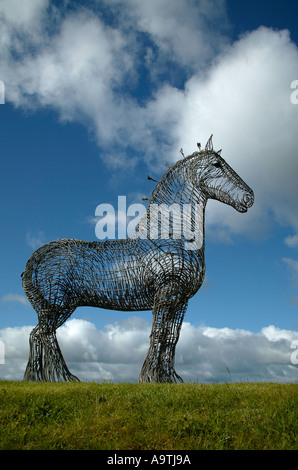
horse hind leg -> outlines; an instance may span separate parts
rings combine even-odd
[[[29,358],[25,372],[24,377],[24,381],[43,381],[43,375],[42,354],[43,356],[42,349],[42,343],[39,331],[39,325],[37,325],[32,331],[30,335],[29,342],[30,345]]]
[[[32,331],[30,335],[30,347],[29,358],[24,377],[25,381],[59,382],[76,381],[80,381],[77,377],[70,373],[59,346],[56,335],[56,330],[53,328],[47,328],[40,322]]]

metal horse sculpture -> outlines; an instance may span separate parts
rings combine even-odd
[[[231,206],[240,212],[245,212],[254,202],[253,192],[213,148],[211,135],[204,150],[197,151],[170,167],[153,191],[146,214],[140,221],[134,234],[130,238],[114,241],[88,242],[72,239],[62,239],[48,243],[36,250],[28,261],[23,276],[23,287],[28,298],[38,315],[38,324],[30,334],[30,353],[24,379],[30,381],[78,381],[77,377],[71,374],[64,360],[56,338],[56,331],[71,315],[78,306],[92,306],[117,310],[132,311],[153,310],[153,320],[149,350],[139,375],[139,382],[182,382],[181,377],[175,372],[174,365],[175,350],[188,301],[198,290],[202,284],[205,270],[204,255],[204,230],[205,208],[208,199],[215,199]],[[170,230],[166,233],[158,215],[162,208],[168,208],[168,219]]]

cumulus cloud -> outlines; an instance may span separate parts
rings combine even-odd
[[[41,16],[49,5],[49,0],[27,0],[20,2],[17,0],[2,0],[0,7],[0,12],[3,17],[12,24],[18,27],[29,29],[33,26],[34,28],[34,23],[39,22]]]
[[[2,346],[2,352],[4,356],[1,365],[0,361],[0,378],[7,380],[21,380],[23,377],[26,365],[26,358],[28,361],[29,349],[29,343],[28,341],[29,335],[32,329],[30,326],[7,328],[0,330],[0,339]]]
[[[258,334],[251,331],[225,328],[196,327],[186,321],[182,327],[181,333],[176,352],[176,369],[185,381],[198,381],[202,383],[230,381],[257,381],[294,382],[298,380],[298,370],[296,365],[291,362],[292,344],[298,337],[298,332],[280,329],[272,325],[264,328]],[[71,371],[85,381],[96,381],[109,380],[117,382],[122,381],[136,381],[148,348],[151,325],[142,318],[132,317],[107,325],[103,328],[97,328],[89,321],[78,319],[72,319],[65,323],[56,333],[65,359]],[[32,327],[22,327],[0,329],[0,339],[5,346],[5,364],[1,365],[0,376],[6,379],[22,379],[28,358],[29,348],[28,338]]]
[[[219,29],[217,34],[210,30],[209,23],[224,14],[223,0],[213,0],[208,3],[202,0],[197,4],[189,0],[187,9],[182,0],[155,2],[107,2],[106,8],[113,11],[115,26],[110,26],[93,10],[81,7],[72,12],[58,15],[53,6],[49,7],[48,2],[44,1],[38,6],[34,0],[23,0],[29,9],[26,14],[19,11],[17,15],[5,0],[0,6],[0,17],[3,39],[0,43],[1,53],[1,72],[6,85],[7,99],[16,105],[29,108],[50,107],[56,110],[62,120],[78,120],[85,123],[94,134],[100,145],[110,147],[117,141],[142,150],[150,148],[152,155],[163,142],[156,142],[157,125],[163,134],[164,126],[159,122],[151,124],[151,111],[140,105],[133,94],[141,85],[141,77],[150,57],[150,73],[161,70],[161,64],[171,62],[172,75],[180,62],[180,70],[188,63],[196,64],[195,70],[210,57],[216,48],[213,44],[221,45]],[[29,28],[23,28],[22,33],[13,26],[23,20],[24,27],[32,16],[35,20]],[[120,164],[116,151],[112,154],[114,162]]]
[[[81,12],[66,18],[61,25],[58,33],[50,39],[46,37],[46,32],[40,37],[34,53],[27,54],[27,50],[33,44],[27,36],[20,53],[26,55],[26,59],[17,59],[12,55],[6,55],[6,59],[2,61],[2,73],[6,84],[7,98],[18,106],[34,108],[39,107],[51,107],[57,110],[62,120],[77,120],[82,121],[96,130],[99,139],[108,140],[112,139],[112,131],[114,119],[117,128],[117,104],[113,105],[114,94],[112,89],[121,85],[121,81],[131,65],[130,58],[125,52],[126,42],[120,32],[103,24],[101,20],[89,12]]]
[[[19,303],[25,306],[29,306],[30,305],[28,300],[27,299],[24,295],[10,293],[5,295],[1,298],[2,303],[10,303],[14,302]]]
[[[298,109],[290,102],[290,84],[293,77],[298,76],[298,48],[290,41],[289,31],[275,31],[262,27],[241,38],[218,57],[206,76],[195,75],[187,82],[184,91],[168,87],[160,94],[168,105],[169,113],[176,107],[177,122],[172,125],[173,136],[178,139],[187,155],[194,150],[194,144],[198,139],[205,143],[211,133],[214,132],[214,144],[216,149],[223,148],[222,155],[227,161],[253,189],[255,193],[255,204],[244,218],[226,206],[212,202],[212,211],[207,212],[207,221],[209,226],[226,228],[230,234],[245,233],[260,234],[269,230],[273,214],[275,223],[291,226],[297,232],[298,226],[297,205],[298,189],[296,178],[298,171],[298,162],[296,155],[298,140],[296,128],[298,115]],[[162,99],[157,99],[155,105],[157,109],[166,108]]]
[[[0,55],[1,77],[6,87],[6,99],[17,106],[34,109],[49,107],[55,110],[62,120],[83,122],[93,134],[99,146],[105,149],[105,161],[115,168],[136,162],[130,160],[128,148],[151,165],[167,160],[173,161],[179,158],[178,149],[182,146],[186,154],[193,152],[198,139],[204,144],[213,132],[215,148],[223,148],[222,155],[255,191],[255,204],[245,217],[222,204],[211,201],[212,210],[207,211],[207,224],[213,236],[226,240],[237,234],[263,235],[269,232],[273,224],[280,224],[293,230],[286,242],[290,246],[296,246],[298,230],[297,202],[298,192],[296,177],[298,171],[297,146],[298,142],[297,127],[298,107],[291,102],[291,84],[298,76],[298,48],[291,40],[289,31],[278,31],[263,27],[247,33],[233,43],[229,43],[226,34],[227,17],[223,0],[201,1],[185,0],[161,0],[157,1],[115,0],[103,3],[107,11],[78,6],[70,11],[56,8],[47,1],[23,0],[24,8],[13,8],[15,1],[4,0],[0,5]],[[137,96],[142,90],[143,79],[148,94],[143,101]],[[113,18],[113,23],[105,21],[105,12]]]
[[[146,64],[151,74],[157,76],[166,71],[170,76],[174,71],[168,66],[175,61],[176,72],[186,68],[188,73],[199,70],[217,52],[223,48],[227,40],[225,34],[227,23],[225,4],[224,0],[153,0],[149,2],[136,0],[108,0],[107,4],[112,5],[116,12],[121,15],[121,22],[147,35],[151,41],[146,47]]]

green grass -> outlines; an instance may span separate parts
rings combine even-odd
[[[253,383],[200,385],[196,384],[118,384],[72,383],[66,384],[11,382],[2,381],[0,385],[0,449],[76,449],[141,450],[145,449],[164,450],[229,449],[297,449],[297,426],[298,384]]]

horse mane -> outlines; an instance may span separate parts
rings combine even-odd
[[[171,201],[167,200],[167,192],[172,192],[172,185],[181,186],[182,183],[178,181],[182,176],[183,182],[187,182],[185,176],[185,169],[187,169],[189,165],[190,160],[196,158],[199,163],[199,160],[204,160],[204,157],[215,153],[220,156],[221,150],[215,151],[213,150],[213,141],[212,143],[213,133],[209,138],[205,146],[205,149],[201,150],[201,144],[197,143],[199,150],[185,157],[181,147],[180,153],[182,154],[183,158],[178,160],[171,166],[167,170],[159,181],[154,180],[153,178],[149,177],[147,178],[157,183],[151,194],[149,201],[149,206],[156,201],[160,203],[171,203]]]
[[[135,238],[136,234],[144,228],[147,227],[147,219],[151,204],[166,204],[170,205],[174,202],[182,203],[183,197],[186,197],[190,202],[193,198],[194,193],[198,193],[197,189],[195,189],[189,178],[189,169],[191,161],[195,159],[198,162],[203,161],[206,156],[216,153],[218,154],[222,151],[214,152],[212,140],[213,134],[212,134],[205,145],[205,149],[201,150],[201,144],[197,143],[199,151],[196,151],[186,157],[185,158],[182,147],[180,151],[183,157],[175,162],[172,166],[168,167],[168,170],[163,174],[162,178],[158,181],[149,176],[148,177],[149,180],[156,182],[155,188],[153,190],[150,198],[143,198],[143,200],[147,200],[149,201],[146,213],[141,219],[137,225],[134,234],[129,238]],[[173,199],[173,195],[175,195],[175,202]]]

